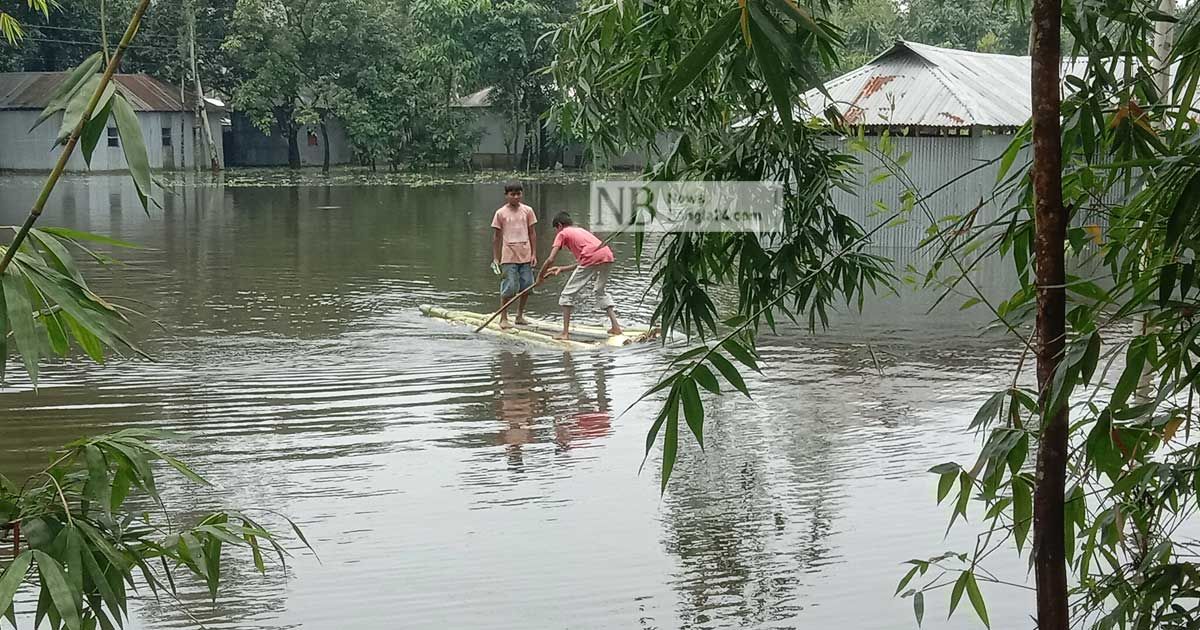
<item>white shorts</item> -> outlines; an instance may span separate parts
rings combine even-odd
[[[614,306],[614,302],[608,294],[606,289],[611,263],[604,263],[587,267],[579,267],[575,268],[568,280],[560,296],[559,301],[559,306],[574,306],[575,302],[586,287],[591,281],[596,299],[596,307],[602,311]]]

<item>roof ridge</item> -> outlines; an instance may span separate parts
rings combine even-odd
[[[924,55],[919,51],[910,48],[921,60],[929,68],[930,72],[935,78],[951,95],[963,108],[971,117],[971,123],[975,124],[979,123],[980,115],[973,103],[956,89],[954,85],[955,81],[950,80],[950,73],[942,67],[942,65]]]

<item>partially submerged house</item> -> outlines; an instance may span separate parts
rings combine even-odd
[[[1016,131],[1031,118],[1031,59],[1027,56],[979,53],[900,41],[865,65],[826,83],[827,95],[814,88],[803,96],[804,107],[797,117],[823,117],[831,107],[848,123],[861,129],[869,146],[878,147],[886,131],[894,158],[909,153],[904,169],[918,195],[927,195],[941,188],[927,203],[936,218],[962,214],[982,205],[987,213],[996,212],[1004,201],[993,200],[999,165],[998,159],[1014,140]],[[836,190],[833,195],[838,207],[870,229],[893,215],[909,185],[891,177],[879,182],[883,168],[875,155],[850,152],[848,138],[836,139],[837,147],[857,156],[864,166],[852,181],[851,192]],[[917,207],[910,221],[885,230],[877,242],[909,248],[923,239],[928,221]],[[1063,59],[1062,77],[1082,75],[1086,60]],[[1013,169],[1019,168],[1029,157],[1027,148],[1017,156]]]
[[[151,169],[191,168],[198,164],[208,167],[192,95],[146,74],[118,74],[113,77],[119,91],[127,98],[138,117]],[[63,114],[56,114],[35,129],[30,130],[42,110],[48,105],[50,97],[67,74],[62,72],[0,73],[0,163],[0,170],[40,171],[53,169],[62,147],[55,143]],[[115,124],[111,120],[106,136],[102,137],[92,156],[91,171],[126,171],[127,165]],[[210,118],[209,123],[219,159],[222,154],[221,118],[225,114],[219,102],[209,99],[206,104]],[[86,171],[88,167],[81,152],[76,151],[67,162],[67,170]]]
[[[225,129],[224,146],[226,162],[231,166],[288,166],[288,140],[285,133],[281,133],[278,125],[273,125],[269,134],[256,127],[243,112],[233,111],[229,117],[229,124]],[[300,166],[323,166],[326,140],[318,127],[301,125],[296,132]],[[337,118],[331,116],[326,124],[330,165],[348,164],[354,159],[354,152],[343,125]]]
[[[471,164],[478,168],[520,168],[525,166],[520,159],[525,152],[526,126],[515,124],[497,101],[497,90],[493,87],[487,87],[454,101],[453,107],[476,112],[476,122],[481,133],[479,142],[471,156]],[[551,141],[549,163],[559,163],[568,168],[582,168],[591,166],[596,168],[625,170],[642,168],[648,159],[640,152],[632,151],[620,156],[611,157],[587,151],[583,144],[576,142],[564,143]],[[554,127],[549,125],[546,132],[552,135]]]
[[[979,53],[902,41],[864,65],[826,83],[828,96],[815,89],[805,94],[803,117],[823,117],[831,107],[850,125],[860,127],[869,145],[876,148],[886,131],[894,158],[909,153],[903,169],[920,196],[960,178],[930,198],[928,204],[938,218],[969,211],[992,196],[999,164],[987,164],[1002,154],[1031,115],[1030,57]],[[874,155],[851,151],[847,139],[836,139],[837,147],[859,158],[864,167],[852,180],[851,192],[838,190],[833,194],[838,207],[870,229],[892,216],[909,186],[892,176],[880,182],[883,165]],[[877,240],[884,244],[909,247],[923,239],[928,222],[917,207],[910,221],[887,229]]]

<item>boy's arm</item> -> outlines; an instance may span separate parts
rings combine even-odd
[[[538,266],[538,228],[533,228],[533,223],[529,223],[529,253],[533,255],[533,262],[530,262],[529,266]]]
[[[501,259],[502,247],[502,231],[498,228],[493,228],[493,262],[499,263]]]
[[[547,274],[560,250],[560,246],[554,246],[551,250],[545,261],[544,265],[539,273],[537,280],[540,283]]]

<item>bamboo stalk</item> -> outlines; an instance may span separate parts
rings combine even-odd
[[[151,0],[140,0],[132,16],[128,26],[115,52],[109,60],[99,85],[87,104],[80,121],[71,134],[59,157],[58,161],[48,177],[28,216],[11,243],[0,262],[0,274],[5,272],[19,248],[42,213],[50,195],[64,171],[68,161],[76,146],[83,129],[90,120],[101,97],[116,71],[123,55],[137,31],[142,17],[149,6]]]

